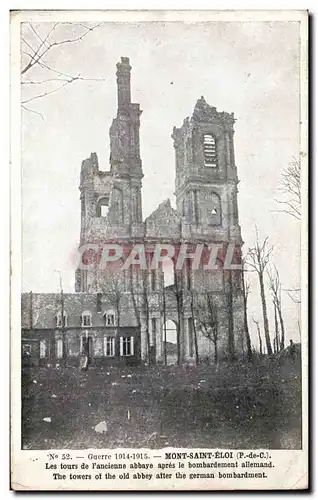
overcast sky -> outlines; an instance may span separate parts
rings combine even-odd
[[[52,292],[59,290],[58,269],[62,273],[65,292],[74,292],[74,269],[72,257],[79,243],[80,222],[79,181],[81,161],[96,151],[102,169],[108,169],[109,149],[109,127],[116,114],[116,64],[122,56],[129,57],[132,67],[132,101],[140,103],[142,111],[140,137],[144,176],[143,183],[143,217],[149,215],[161,201],[169,197],[174,205],[174,184],[175,176],[174,153],[171,135],[173,126],[180,126],[184,118],[191,115],[197,99],[203,95],[208,103],[221,111],[234,112],[237,121],[235,127],[235,152],[239,178],[239,213],[245,250],[254,242],[254,225],[258,225],[261,238],[268,235],[274,247],[273,260],[280,272],[284,289],[299,285],[300,224],[288,215],[276,212],[279,207],[275,201],[279,196],[279,182],[282,171],[294,157],[299,157],[299,24],[295,22],[211,22],[207,23],[105,23],[79,42],[55,48],[45,61],[63,73],[105,80],[76,82],[55,93],[28,103],[29,107],[43,115],[44,121],[37,113],[22,111],[23,157],[22,161],[23,233],[23,291]],[[297,306],[284,293],[283,303],[287,337],[299,341]],[[250,315],[262,320],[258,284],[253,276],[249,309]],[[84,31],[67,25],[55,29],[55,39],[73,38]],[[35,68],[27,75],[29,80],[44,79],[44,69]],[[33,46],[36,37],[29,26],[24,26],[23,37]],[[43,38],[52,25],[38,22],[34,26]],[[24,99],[33,95],[35,85],[23,85]],[[40,91],[53,90],[51,82]]]

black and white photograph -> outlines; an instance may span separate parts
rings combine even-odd
[[[181,476],[199,489],[231,488],[231,480],[255,481],[258,489],[266,488],[266,479],[275,467],[271,451],[307,451],[307,418],[304,408],[307,385],[307,153],[307,109],[303,99],[307,91],[307,12],[293,11],[271,17],[250,14],[204,16],[204,12],[175,17],[165,11],[149,17],[100,16],[83,11],[80,16],[37,11],[19,19],[19,36],[14,43],[19,52],[16,107],[20,110],[20,165],[15,165],[19,196],[11,201],[21,215],[20,280],[20,330],[15,332],[14,369],[19,401],[13,413],[20,422],[19,452],[46,453],[42,468],[49,469],[56,453],[57,465],[49,472],[57,489],[70,480],[83,490],[103,468],[100,489],[111,488],[111,473],[116,479],[157,481],[167,479],[177,484]],[[159,462],[160,479],[151,469],[147,454]],[[85,472],[73,460],[85,457],[89,463]],[[185,459],[187,469],[172,464],[172,458]],[[61,450],[70,450],[69,461],[62,462]],[[119,459],[128,459],[123,478]]]

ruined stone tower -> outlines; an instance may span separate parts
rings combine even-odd
[[[176,193],[177,209],[186,225],[185,232],[194,237],[202,236],[211,241],[231,241],[241,244],[240,229],[238,222],[237,191],[238,178],[235,164],[234,153],[233,134],[234,116],[224,112],[218,112],[215,107],[210,107],[202,96],[197,102],[191,119],[185,119],[181,128],[174,128],[173,135],[176,158]]]
[[[129,233],[134,233],[133,227],[142,222],[141,181],[143,176],[142,167],[142,163],[140,157],[140,145],[139,136],[140,118],[141,112],[139,104],[131,103],[130,74],[131,68],[128,58],[122,57],[121,62],[117,64],[117,80],[118,104],[117,117],[114,119],[110,128],[110,171],[113,179],[112,186],[112,193],[110,211],[110,220],[112,224],[123,225]]]
[[[219,327],[219,343],[224,355],[232,356],[243,344],[242,310],[243,312],[241,273],[239,269],[228,271],[226,267],[226,256],[230,257],[230,263],[240,262],[242,241],[238,215],[237,191],[238,179],[234,155],[234,113],[219,112],[201,97],[196,104],[191,118],[186,118],[180,128],[174,127],[172,137],[174,141],[176,168],[176,197],[177,211],[181,220],[181,240],[195,246],[202,244],[207,248],[212,244],[219,247],[216,256],[217,268],[212,270],[205,269],[201,266],[199,270],[185,269],[189,276],[185,280],[186,285],[185,297],[194,290],[198,297],[212,299],[216,304]],[[185,312],[190,301],[185,300]],[[185,356],[189,354],[185,349]]]
[[[223,267],[229,247],[233,249],[231,262],[240,260],[242,242],[238,216],[237,190],[238,180],[233,141],[235,119],[233,113],[219,112],[201,97],[196,104],[191,118],[186,118],[180,128],[174,127],[172,136],[174,143],[176,163],[175,178],[176,210],[168,199],[164,201],[143,221],[141,188],[143,176],[139,135],[141,110],[139,104],[132,103],[130,81],[131,66],[128,58],[122,57],[117,66],[117,91],[118,101],[117,114],[110,127],[110,170],[100,171],[96,152],[82,162],[80,187],[81,199],[81,226],[80,247],[90,244],[102,245],[111,242],[129,249],[136,244],[145,245],[149,262],[158,243],[171,245],[177,250],[184,244],[192,246],[192,252],[201,245],[207,252],[213,244],[218,246],[216,264],[213,269],[206,269],[201,265],[198,269],[194,269],[191,258],[185,258],[185,265],[180,272],[174,274],[174,282],[166,287],[163,267],[138,272],[132,277],[125,268],[116,278],[116,287],[120,284],[121,294],[121,326],[132,326],[140,328],[141,358],[162,361],[164,355],[163,332],[165,321],[172,321],[177,327],[178,333],[179,357],[183,361],[194,357],[194,329],[195,311],[191,302],[195,293],[199,308],[201,299],[212,299],[217,312],[219,328],[219,356],[227,356],[244,349],[243,304],[241,273],[240,269],[228,271]],[[109,302],[105,286],[111,281],[101,269],[90,271],[78,268],[76,272],[76,291],[103,294],[105,305]],[[211,352],[211,341],[198,333],[198,345],[202,352]],[[182,299],[176,295],[177,287],[181,288]],[[145,283],[147,291],[145,300]]]
[[[143,174],[140,153],[139,131],[141,110],[139,104],[131,103],[130,73],[131,67],[128,58],[122,57],[117,66],[117,96],[118,100],[117,115],[113,120],[109,131],[110,139],[110,171],[99,170],[97,154],[93,153],[82,163],[80,188],[81,196],[81,228],[80,245],[82,246],[88,243],[100,243],[115,240],[119,243],[131,238],[139,238],[143,236],[142,208],[141,190]],[[99,291],[99,279],[103,279],[101,275],[86,272],[78,269],[76,273],[76,291]]]

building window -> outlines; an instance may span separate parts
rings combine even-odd
[[[129,336],[127,337],[121,337],[120,340],[120,355],[123,356],[130,356],[134,355],[134,338],[133,336]]]
[[[109,208],[108,205],[101,205],[101,217],[107,217],[108,212]]]
[[[60,313],[59,312],[56,316],[56,326],[59,328],[63,327],[67,327],[67,315],[64,311],[64,324],[62,324],[62,314]]]
[[[216,143],[215,139],[212,134],[205,134],[203,144],[204,156],[205,167],[217,168],[217,154]]]
[[[90,312],[83,312],[82,315],[82,327],[88,327],[92,326],[92,317]]]
[[[105,325],[108,326],[115,326],[116,321],[115,320],[115,314],[113,310],[109,310],[111,311],[107,311],[104,316],[105,316]]]
[[[45,358],[46,356],[46,341],[40,341],[40,358]]]
[[[63,343],[62,339],[58,339],[56,342],[56,357],[60,359],[61,358],[63,357]]]
[[[113,337],[104,337],[104,352],[105,356],[110,357],[116,356],[115,355],[115,338]]]
[[[107,197],[103,197],[99,199],[96,208],[96,216],[99,217],[107,217],[109,209],[109,198]]]
[[[26,355],[30,355],[32,351],[32,346],[29,344],[24,344],[23,347],[23,354]]]

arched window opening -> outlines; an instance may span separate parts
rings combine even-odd
[[[163,346],[165,351],[167,355],[167,363],[168,365],[177,363],[177,324],[173,321],[168,319],[165,324],[165,328],[163,328]],[[166,340],[165,338],[166,335]]]
[[[206,167],[217,168],[217,152],[216,143],[215,139],[212,134],[206,134],[205,133],[203,142],[204,158],[205,165]]]
[[[96,209],[96,216],[99,217],[107,217],[109,209],[109,198],[108,196],[106,197],[107,196],[100,198],[98,201]]]

